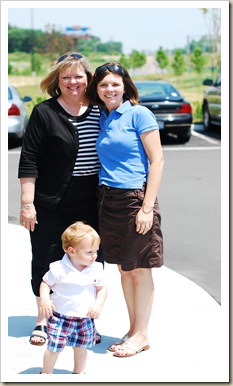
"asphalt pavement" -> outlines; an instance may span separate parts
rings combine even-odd
[[[73,361],[72,350],[68,347],[61,353],[55,366],[54,375],[39,375],[42,366],[42,362],[45,346],[38,347],[30,345],[29,338],[35,323],[36,307],[30,284],[30,268],[31,256],[29,236],[28,231],[18,225],[8,224],[7,235],[2,241],[3,247],[7,245],[8,254],[3,256],[2,263],[2,315],[8,316],[8,335],[7,331],[7,318],[3,317],[1,339],[2,355],[1,382],[94,382],[136,382],[173,382],[229,382],[229,338],[228,334],[229,326],[228,302],[223,302],[221,306],[203,289],[190,280],[166,267],[152,269],[155,286],[155,295],[153,309],[149,327],[150,349],[130,358],[115,358],[107,349],[110,344],[127,332],[128,325],[127,312],[122,293],[119,274],[116,265],[105,264],[105,268],[109,282],[108,286],[109,290],[107,299],[100,318],[97,322],[97,327],[102,337],[102,342],[88,352],[88,360],[87,373],[83,375],[72,375],[72,369]]]

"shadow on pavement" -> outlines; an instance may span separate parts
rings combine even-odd
[[[221,126],[220,128],[217,126],[212,126],[211,129],[207,130],[205,130],[202,123],[197,123],[196,125],[195,123],[193,130],[198,133],[205,135],[206,137],[213,138],[220,140],[221,140]]]
[[[41,367],[33,367],[29,368],[19,373],[20,374],[39,374],[40,370],[41,372]],[[71,372],[64,369],[54,369],[53,374],[72,374]],[[43,378],[42,379],[43,381]]]
[[[36,323],[36,318],[33,316],[12,316],[8,318],[8,334],[9,336],[19,338],[27,336],[29,337],[34,327],[35,321]]]

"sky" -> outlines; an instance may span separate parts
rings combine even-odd
[[[32,28],[44,30],[47,24],[54,25],[63,32],[66,27],[77,26],[89,28],[88,32],[92,35],[99,37],[103,43],[110,41],[114,41],[121,42],[123,46],[123,52],[128,55],[133,49],[146,52],[155,51],[162,47],[166,49],[183,48],[187,44],[188,40],[198,40],[204,35],[209,33],[202,10],[203,7],[210,7],[221,8],[222,4],[228,1],[219,1],[148,1],[64,1],[33,1],[29,2],[25,1],[9,1],[1,3],[8,3],[8,23],[13,26],[30,29]],[[27,7],[31,3],[33,8]]]

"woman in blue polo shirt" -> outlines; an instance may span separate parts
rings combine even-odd
[[[116,62],[105,64],[97,68],[88,92],[94,104],[105,105],[105,109],[102,113],[100,119],[101,130],[96,145],[101,165],[99,176],[99,231],[101,236],[104,259],[109,263],[117,264],[121,275],[121,282],[129,316],[130,327],[124,337],[110,346],[109,350],[114,352],[113,356],[124,357],[132,356],[149,348],[148,327],[153,303],[154,287],[151,268],[163,266],[163,239],[161,229],[161,219],[157,196],[161,180],[163,167],[163,154],[160,140],[159,127],[153,114],[145,107],[138,105],[138,93],[126,69]]]

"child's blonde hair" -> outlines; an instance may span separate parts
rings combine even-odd
[[[89,225],[82,222],[83,221],[78,221],[69,226],[63,233],[61,237],[62,241],[62,246],[64,251],[67,252],[68,248],[77,246],[83,239],[86,235],[90,235],[92,239],[92,245],[96,242],[100,243],[100,237],[96,231]]]

